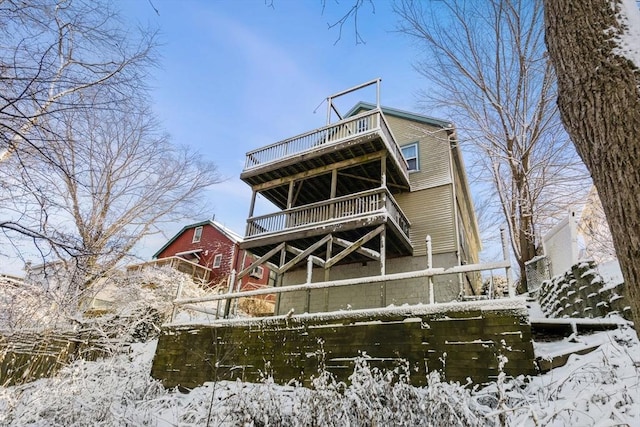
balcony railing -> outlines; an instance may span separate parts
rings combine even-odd
[[[247,222],[246,238],[256,237],[262,234],[283,232],[291,229],[344,219],[372,214],[376,212],[386,212],[388,217],[395,223],[405,236],[408,241],[409,237],[410,222],[401,210],[392,196],[385,188],[379,188],[294,208],[284,210],[276,213],[249,218]]]
[[[407,165],[383,115],[379,109],[375,109],[348,118],[322,128],[257,149],[247,153],[245,165],[245,171],[306,152],[317,148],[340,143],[355,136],[376,132],[380,132],[389,151],[403,170],[403,174],[407,177]]]

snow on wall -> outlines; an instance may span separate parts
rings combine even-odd
[[[617,314],[630,321],[631,312],[626,299],[624,283],[618,280],[615,275],[610,275],[611,282],[602,277],[594,261],[585,261],[573,266],[563,274],[555,276],[551,279],[543,282],[538,293],[538,299],[542,310],[548,318],[598,318]]]
[[[521,299],[500,304],[458,303],[427,306],[336,312],[324,315],[280,316],[259,321],[217,322],[210,325],[170,325],[164,328],[159,340],[151,374],[166,386],[192,388],[212,380],[231,380],[258,381],[266,375],[283,384],[293,380],[308,384],[323,366],[341,381],[347,381],[355,359],[364,356],[382,367],[391,369],[406,361],[415,375],[411,379],[418,386],[427,378],[426,372],[441,371],[447,379],[467,383],[467,377],[478,383],[499,376],[499,357],[508,358],[504,370],[508,375],[535,374],[531,327]]]

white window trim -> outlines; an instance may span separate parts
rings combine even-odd
[[[249,275],[252,277],[259,279],[262,279],[264,275],[264,268],[261,266],[255,266],[251,271]]]
[[[194,231],[192,241],[192,243],[199,243],[201,240],[203,230],[203,226],[199,226],[194,229]]]
[[[216,254],[213,261],[212,268],[220,268],[220,267],[222,263],[222,254]]]
[[[406,144],[400,147],[403,158],[404,156],[404,150],[405,148],[409,148],[413,146],[415,147],[416,154],[415,157],[416,168],[414,169],[409,169],[409,173],[416,172],[420,171],[420,157],[419,142],[417,141],[409,144]],[[408,162],[406,156],[404,160]]]

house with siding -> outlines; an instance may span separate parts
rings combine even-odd
[[[239,246],[243,240],[241,236],[218,222],[208,220],[185,226],[153,255],[155,262],[162,264],[164,260],[184,260],[179,269],[186,271],[195,264],[200,267],[193,270],[205,272],[205,281],[214,286],[219,285],[226,287],[228,279],[234,270],[239,271],[253,263],[253,257]],[[265,287],[269,284],[270,272],[267,265],[255,265],[241,280],[237,289],[244,291]]]
[[[481,243],[473,205],[455,129],[452,123],[419,114],[381,106],[378,98],[375,104],[360,102],[342,116],[333,102],[336,98],[366,86],[380,83],[379,79],[328,97],[327,126],[249,152],[240,178],[253,189],[245,236],[239,247],[256,255],[255,265],[268,265],[276,274],[276,286],[282,286],[376,276],[427,269],[427,235],[431,240],[433,267],[450,267],[477,263]],[[425,277],[397,281],[388,286],[383,282],[278,294],[275,313],[300,312],[318,312],[408,304],[427,303],[431,298]],[[478,293],[481,285],[478,273],[460,273],[435,277],[433,300],[443,302]],[[274,211],[258,216],[254,211],[258,194],[271,203]]]

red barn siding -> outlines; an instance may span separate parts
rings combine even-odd
[[[195,226],[185,230],[180,234],[165,248],[157,254],[156,259],[165,258],[174,256],[179,253],[201,249],[199,260],[188,258],[192,261],[212,269],[211,283],[215,284],[226,282],[233,268],[238,272],[242,270],[243,251],[239,251],[238,245],[216,227],[211,224],[204,223],[200,241],[193,243]],[[264,273],[261,279],[247,275],[242,280],[241,290],[248,290],[266,286],[269,282],[269,269],[264,267]],[[214,259],[218,254],[222,255],[221,263],[218,268],[213,268]],[[249,266],[254,259],[248,254],[244,263],[245,267]]]

